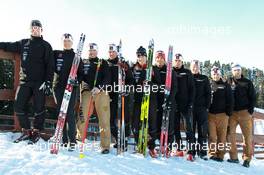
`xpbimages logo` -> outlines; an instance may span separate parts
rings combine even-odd
[[[134,93],[144,93],[148,95],[152,92],[155,93],[159,92],[164,93],[165,91],[165,85],[151,85],[147,83],[147,82],[142,85],[122,85],[116,84],[115,81],[113,85],[109,85],[103,86],[105,85],[99,86],[100,91],[105,91],[107,93],[127,93],[125,94]]]

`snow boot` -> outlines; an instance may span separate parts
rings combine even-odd
[[[13,141],[14,143],[18,143],[22,141],[29,140],[31,138],[32,134],[32,130],[30,129],[26,129],[22,128],[22,133],[20,137]]]
[[[187,160],[193,162],[194,160],[194,158],[192,154],[187,154]]]
[[[73,142],[69,144],[69,146],[68,151],[71,152],[76,150],[76,147],[77,143]]]
[[[110,150],[109,152],[109,149],[104,149],[100,152],[103,154],[109,154]]]
[[[158,156],[158,155],[155,149],[150,149],[149,151],[149,155],[153,158],[157,158]]]
[[[250,166],[250,161],[248,160],[244,160],[243,165],[244,167],[249,168]]]
[[[199,155],[200,159],[202,159],[206,161],[208,160],[208,156],[206,155]]]
[[[40,133],[38,129],[33,129],[32,131],[32,135],[29,140],[28,144],[34,144],[39,141],[40,137]]]
[[[178,157],[184,157],[184,152],[179,150],[178,149],[175,153],[175,156]]]
[[[228,159],[227,162],[232,163],[239,163],[239,160],[237,159]]]

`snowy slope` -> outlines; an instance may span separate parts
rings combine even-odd
[[[111,154],[107,155],[101,155],[99,150],[86,152],[86,157],[80,160],[78,152],[69,152],[65,150],[60,151],[58,155],[51,155],[48,149],[45,149],[42,145],[41,150],[39,145],[29,145],[25,142],[16,144],[11,141],[20,134],[6,133],[0,133],[0,175],[26,175],[30,174],[39,175],[43,175],[66,174],[64,175],[81,174],[85,175],[92,174],[113,174],[134,175],[138,174],[155,175],[165,174],[167,175],[174,174],[203,175],[214,174],[218,175],[225,174],[233,174],[231,175],[240,174],[253,174],[255,175],[262,174],[264,169],[264,160],[253,160],[249,169],[245,168],[240,165],[236,165],[225,162],[223,163],[219,163],[211,161],[206,161],[198,159],[194,162],[188,162],[182,158],[175,158],[165,159],[161,158],[157,159],[151,159],[150,157],[144,158],[141,155],[129,153],[125,153],[125,155],[120,156],[116,156],[114,150],[111,150]],[[38,143],[44,145],[47,143],[42,140]]]

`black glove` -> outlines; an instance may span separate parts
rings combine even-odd
[[[231,115],[232,117],[232,112],[228,111],[227,110],[226,115],[230,117]]]
[[[249,108],[248,111],[251,116],[254,112],[254,108]]]
[[[187,107],[187,111],[188,115],[192,115],[193,110],[193,106],[192,105],[188,105]]]
[[[40,90],[42,90],[44,94],[48,96],[52,95],[52,85],[50,81],[46,81],[42,83],[39,89]]]
[[[73,87],[78,87],[79,85],[79,83],[77,79],[70,79],[69,82]]]

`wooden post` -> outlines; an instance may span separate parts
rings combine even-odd
[[[20,56],[19,54],[15,54],[14,57],[14,64],[15,62],[14,66],[15,64],[14,69],[14,85],[15,95],[17,90],[18,90],[19,84],[19,80],[20,64]],[[20,127],[18,119],[15,112],[14,113],[14,131],[20,131],[21,129],[21,127]]]

